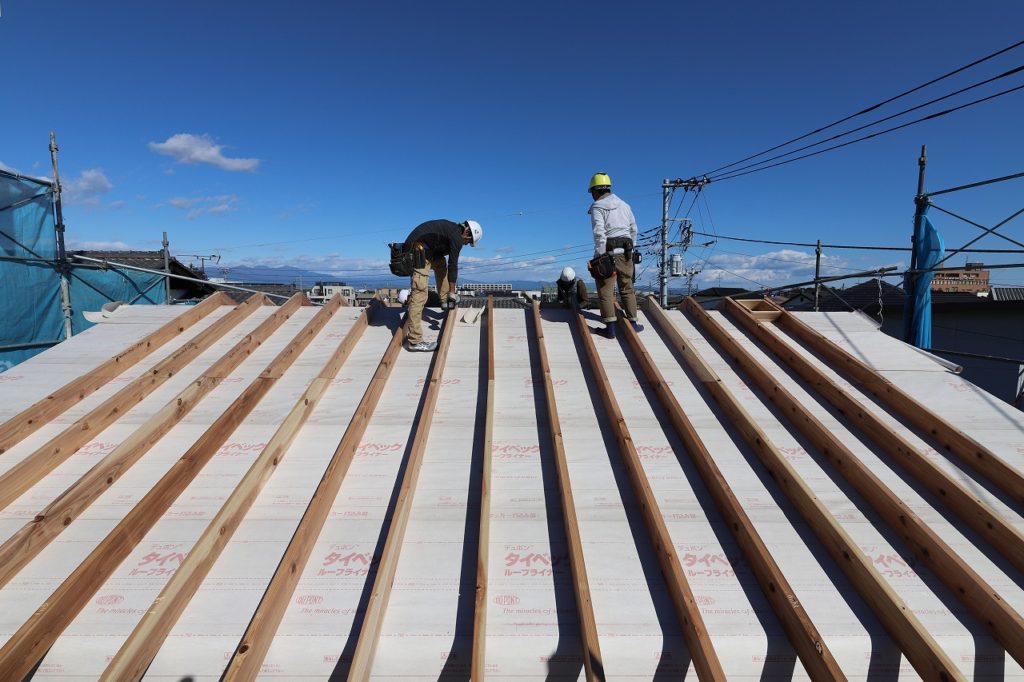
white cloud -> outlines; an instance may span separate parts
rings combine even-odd
[[[122,241],[80,241],[70,238],[67,242],[67,248],[70,250],[95,250],[118,251],[126,251],[133,250],[130,245]]]
[[[238,195],[219,195],[200,197],[173,197],[156,206],[167,206],[188,211],[184,217],[188,220],[194,220],[205,214],[220,214],[235,211],[240,200]]]
[[[0,162],[0,170],[4,170],[11,173],[20,174],[18,170],[8,165],[1,161]]]
[[[700,270],[698,277],[701,287],[718,286],[733,286],[747,288],[781,286],[813,279],[815,271],[815,253],[783,249],[763,254],[753,255],[734,253],[714,253],[705,261],[690,259],[686,262]],[[823,255],[821,259],[822,276],[841,275],[851,270],[845,260],[839,257]]]
[[[111,191],[114,187],[101,168],[93,168],[82,171],[78,177],[73,177],[62,182],[63,200],[71,204],[80,204],[98,207],[101,203],[101,195]]]
[[[152,151],[174,158],[178,163],[187,164],[208,164],[229,171],[254,171],[261,163],[260,159],[250,158],[228,158],[223,153],[224,147],[215,143],[209,135],[195,135],[187,133],[180,133],[171,136],[165,142],[150,142],[148,146]]]

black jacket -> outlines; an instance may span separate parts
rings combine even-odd
[[[428,262],[441,257],[448,257],[448,272],[447,279],[452,282],[457,281],[457,272],[458,260],[463,244],[463,226],[451,221],[440,219],[425,222],[416,227],[409,235],[405,242],[405,249],[410,249],[412,245],[418,242],[423,244]]]

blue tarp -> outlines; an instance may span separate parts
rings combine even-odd
[[[914,274],[907,275],[905,281],[905,289],[908,295],[904,317],[905,325],[905,339],[919,348],[930,348],[932,327],[931,314],[931,285],[934,273],[929,271],[920,273],[914,280],[910,279]],[[922,270],[931,270],[944,256],[944,241],[927,216],[927,205],[918,216],[915,228],[915,234],[917,269]]]
[[[0,170],[0,373],[64,339],[64,320],[60,297],[60,278],[55,264],[57,249],[52,192],[49,183]],[[82,311],[97,310],[105,303],[117,300],[127,303],[164,303],[165,293],[161,276],[138,272],[112,269],[104,270],[74,266],[70,269],[69,288],[72,311],[72,333],[78,333],[93,325],[82,317]],[[5,350],[1,347],[36,343],[34,347]]]

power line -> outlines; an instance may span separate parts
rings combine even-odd
[[[780,154],[737,168],[721,175],[729,175],[773,161],[826,143],[849,135],[939,102],[956,96],[968,91],[1024,71],[1024,64],[996,76],[983,80],[950,93],[854,128]],[[716,180],[716,177],[710,177],[709,180]]]
[[[1023,40],[972,62],[915,87],[833,122],[770,148],[708,172],[702,175],[710,175],[717,172],[737,165],[771,152],[841,124],[852,119],[875,110],[883,106],[973,67],[990,60],[1000,55],[1024,45]]]
[[[804,243],[746,238],[695,231],[692,233],[704,236],[712,236],[724,240],[775,245],[817,248],[817,243]],[[906,247],[857,245],[830,244],[821,243],[821,248],[842,249],[888,251],[909,252],[912,248]],[[1009,253],[1013,254],[1024,253],[1022,249],[968,249],[959,251],[963,253],[989,253],[998,254]]]
[[[909,127],[926,121],[939,118],[947,115],[1015,92],[1024,89],[1024,85],[1020,85],[961,105],[927,115],[923,117],[839,144],[789,159],[753,169],[726,175],[715,178],[716,182],[732,179],[784,165],[845,147]]]

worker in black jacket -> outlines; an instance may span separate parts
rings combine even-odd
[[[478,222],[471,220],[460,223],[440,219],[425,222],[416,227],[409,235],[404,244],[405,251],[417,253],[417,262],[423,264],[413,269],[409,294],[406,337],[406,349],[413,351],[433,351],[436,347],[436,341],[427,342],[423,340],[421,318],[427,300],[430,269],[434,271],[437,290],[442,302],[458,303],[456,284],[458,271],[458,258],[464,244],[476,245],[482,236],[482,228]]]
[[[578,277],[572,267],[566,266],[562,271],[557,283],[557,298],[558,302],[562,302],[567,307],[575,309],[585,308],[589,299],[586,285],[584,281]]]

